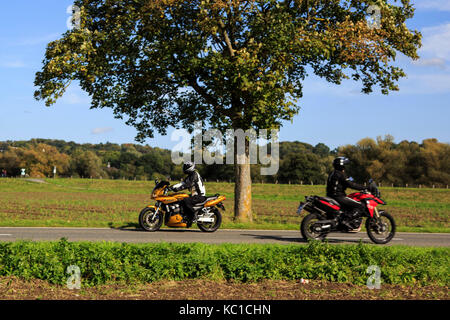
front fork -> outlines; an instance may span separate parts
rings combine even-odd
[[[381,221],[381,217],[379,213],[377,208],[375,206],[374,211],[374,216],[376,219],[375,223],[376,225],[377,230],[375,231],[378,233],[384,232],[386,228],[385,224]]]
[[[375,216],[378,220],[380,217],[380,216],[377,208],[375,206],[374,210]]]
[[[161,206],[161,203],[159,202],[157,202],[155,206],[156,208],[156,210],[155,211],[151,217],[151,221],[153,222],[157,215]]]

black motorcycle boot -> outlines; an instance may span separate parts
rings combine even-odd
[[[196,223],[198,220],[198,215],[197,211],[195,212],[194,213],[194,217],[193,215],[192,223]]]

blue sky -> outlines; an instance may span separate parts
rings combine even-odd
[[[350,81],[337,86],[315,77],[308,78],[304,85],[304,98],[299,101],[302,111],[290,122],[285,122],[280,131],[280,141],[303,141],[314,145],[322,141],[332,148],[346,144],[353,144],[365,137],[374,138],[388,134],[394,135],[396,143],[406,139],[420,142],[424,139],[435,138],[443,142],[450,142],[450,0],[414,0],[417,8],[415,18],[407,22],[409,27],[423,32],[423,46],[419,52],[421,59],[414,62],[400,55],[395,63],[403,68],[409,76],[399,81],[400,91],[386,96],[376,92],[367,96],[360,93],[361,85]],[[137,132],[134,128],[126,126],[123,121],[114,118],[111,109],[89,110],[90,98],[75,85],[71,86],[65,96],[50,108],[33,99],[35,73],[40,70],[47,43],[56,39],[67,30],[66,22],[70,15],[66,11],[72,0],[17,0],[3,3],[0,15],[0,140],[27,140],[33,138],[48,138],[87,143],[113,142],[118,143],[133,143]],[[170,149],[179,142],[170,140],[170,129],[168,136],[158,136],[145,142],[151,145]]]

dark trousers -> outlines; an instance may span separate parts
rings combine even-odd
[[[204,196],[199,195],[195,195],[184,199],[182,202],[184,206],[185,211],[184,211],[188,218],[192,220],[194,217],[195,212],[194,211],[194,207],[196,204],[204,202],[206,199],[206,197]]]

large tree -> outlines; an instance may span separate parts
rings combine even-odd
[[[416,60],[421,37],[419,32],[409,30],[404,22],[413,16],[414,10],[408,1],[310,0],[279,1],[275,0],[217,0],[77,0],[73,3],[80,8],[80,25],[48,45],[42,71],[37,73],[35,83],[38,88],[34,97],[44,100],[48,106],[61,97],[72,80],[78,80],[81,87],[92,97],[92,108],[111,107],[118,118],[126,117],[126,123],[137,128],[137,141],[153,136],[154,131],[165,134],[168,127],[183,127],[192,129],[194,121],[201,119],[204,123],[223,131],[227,129],[279,129],[283,120],[292,120],[300,108],[298,101],[302,96],[302,82],[309,73],[313,73],[337,85],[349,78],[362,83],[362,92],[369,93],[378,86],[384,94],[397,89],[396,81],[406,74],[392,64],[398,52]],[[235,217],[241,220],[251,219],[251,179],[247,147],[243,164],[235,164]]]

